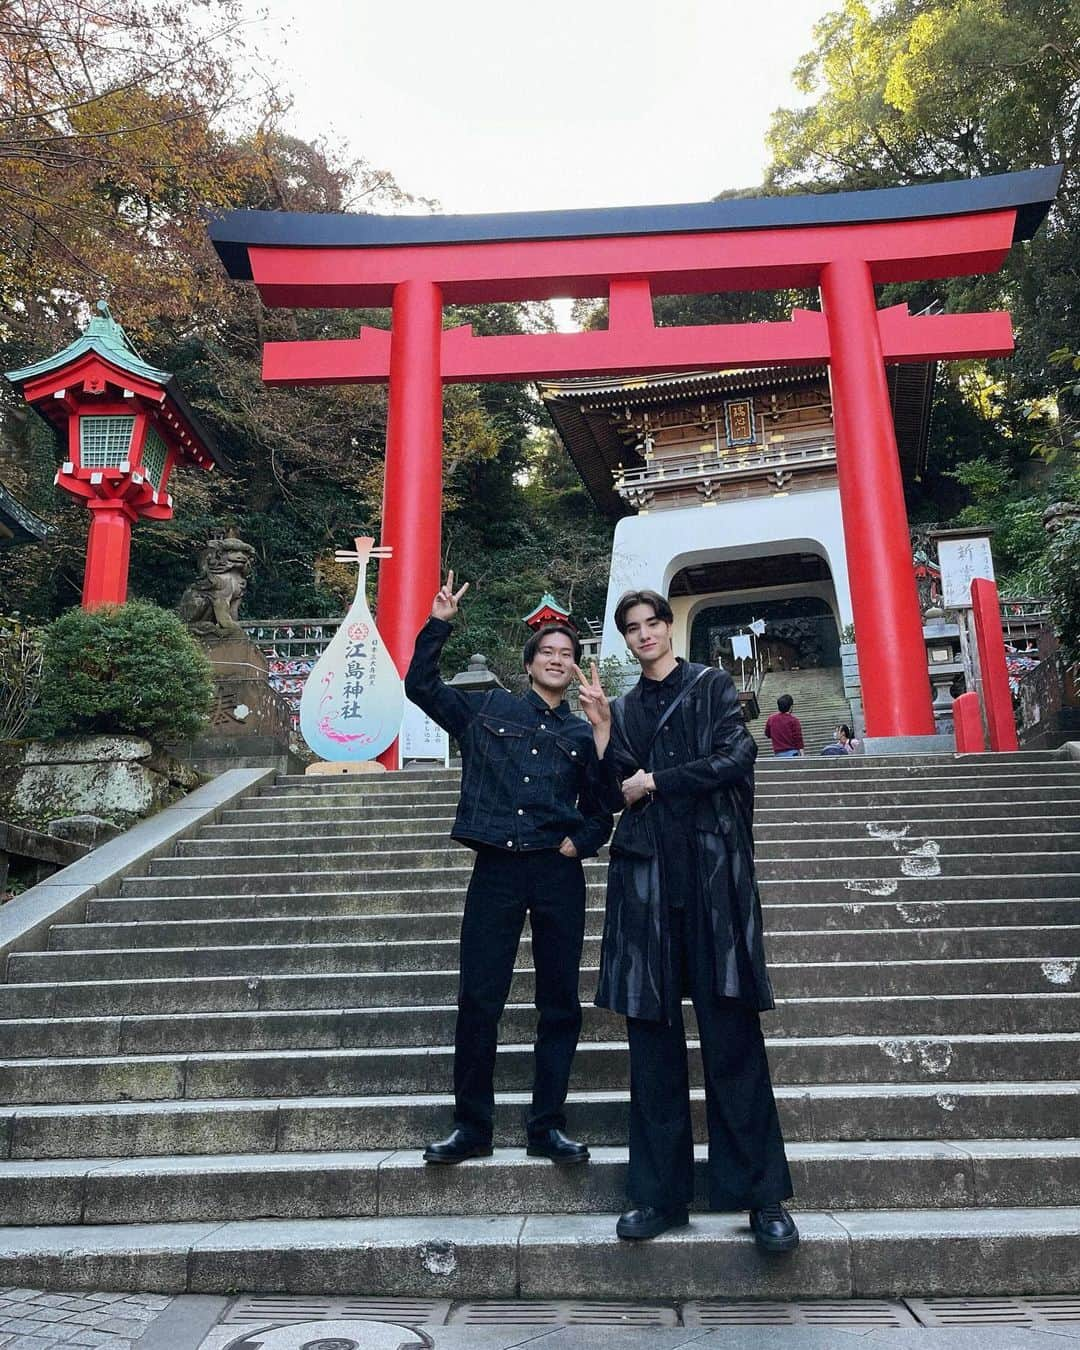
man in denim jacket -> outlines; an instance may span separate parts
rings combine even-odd
[[[586,1162],[589,1150],[566,1137],[564,1107],[570,1069],[581,1026],[579,984],[585,913],[585,884],[581,859],[595,855],[611,833],[613,817],[597,800],[597,758],[590,725],[572,714],[564,698],[581,652],[575,631],[562,624],[545,624],[526,644],[522,659],[532,687],[522,698],[502,689],[470,696],[442,682],[437,663],[467,583],[454,593],[452,572],[434,599],[431,616],[418,636],[405,684],[407,697],[458,740],[462,758],[462,789],[452,837],[477,851],[466,898],[460,940],[460,971],[454,1069],[455,1115],[451,1134],[425,1149],[426,1162],[446,1164],[492,1154],[495,1061],[498,1024],[508,996],[525,915],[529,913],[538,1018],[532,1103],[526,1119],[527,1152],[562,1164]]]

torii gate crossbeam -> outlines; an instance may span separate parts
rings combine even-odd
[[[1057,167],[989,178],[865,192],[611,210],[471,216],[394,217],[231,212],[212,223],[211,237],[232,277],[254,280],[266,304],[295,307],[391,306],[391,331],[365,328],[352,340],[265,344],[264,379],[282,385],[388,381],[390,390],[382,541],[394,548],[394,562],[380,573],[378,625],[400,669],[406,665],[440,575],[442,382],[553,378],[745,366],[828,363],[833,391],[838,473],[868,736],[931,735],[934,729],[904,498],[885,374],[886,363],[1009,354],[1014,346],[1007,313],[911,316],[903,306],[877,311],[874,285],[978,273],[999,269],[1015,241],[1030,238],[1054,200],[1062,171]],[[444,304],[607,296],[610,326],[604,332],[476,337],[468,327],[442,330]],[[794,312],[791,322],[656,328],[652,314],[653,295],[794,287],[818,287],[823,310]]]

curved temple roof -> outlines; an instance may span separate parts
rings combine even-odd
[[[1044,219],[1056,195],[1064,168],[1057,165],[1014,173],[885,189],[789,196],[747,198],[684,204],[487,214],[429,215],[325,214],[237,210],[211,218],[210,237],[230,276],[236,279],[251,280],[248,247],[330,247],[353,248],[562,239],[766,229],[923,219],[1009,209],[1017,211],[1014,241],[1030,239]]]

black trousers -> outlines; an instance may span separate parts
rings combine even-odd
[[[698,1025],[705,1086],[708,1141],[708,1202],[711,1210],[752,1210],[790,1197],[792,1188],[758,1013],[737,1000],[717,998],[700,900],[694,897],[682,908],[670,910],[672,976],[693,1002]],[[629,1158],[627,1194],[630,1205],[672,1208],[693,1202],[694,1168],[687,1048],[681,1001],[673,1000],[670,1022],[627,1018],[631,1079]]]
[[[581,1027],[579,993],[580,963],[584,932],[585,886],[582,864],[551,849],[517,854],[483,847],[477,855],[466,898],[461,931],[459,985],[454,1067],[455,1123],[481,1142],[490,1143],[492,1135],[498,1024],[507,999],[525,916],[529,914],[535,975],[535,1003],[538,1014],[533,1095],[525,1126],[530,1137],[553,1127],[565,1128],[564,1106],[570,1070]]]

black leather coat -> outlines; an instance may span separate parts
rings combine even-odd
[[[693,779],[698,876],[712,934],[712,952],[698,955],[712,961],[717,996],[735,998],[760,1011],[775,1007],[765,961],[760,900],[755,877],[752,834],[754,762],[758,750],[743,721],[733,680],[722,670],[687,664],[686,682],[706,670],[672,716],[683,719],[684,738],[696,758],[681,767],[680,780]],[[647,801],[623,812],[611,844],[607,901],[596,1004],[631,1017],[662,1021],[671,1002],[665,987],[668,924],[654,833],[654,812]],[[621,803],[620,782],[640,768],[655,773],[659,792],[671,761],[660,762],[660,746],[654,743],[644,764],[638,763],[626,734],[625,703],[641,696],[639,685],[613,704],[612,738],[601,764],[608,803],[614,811]]]

